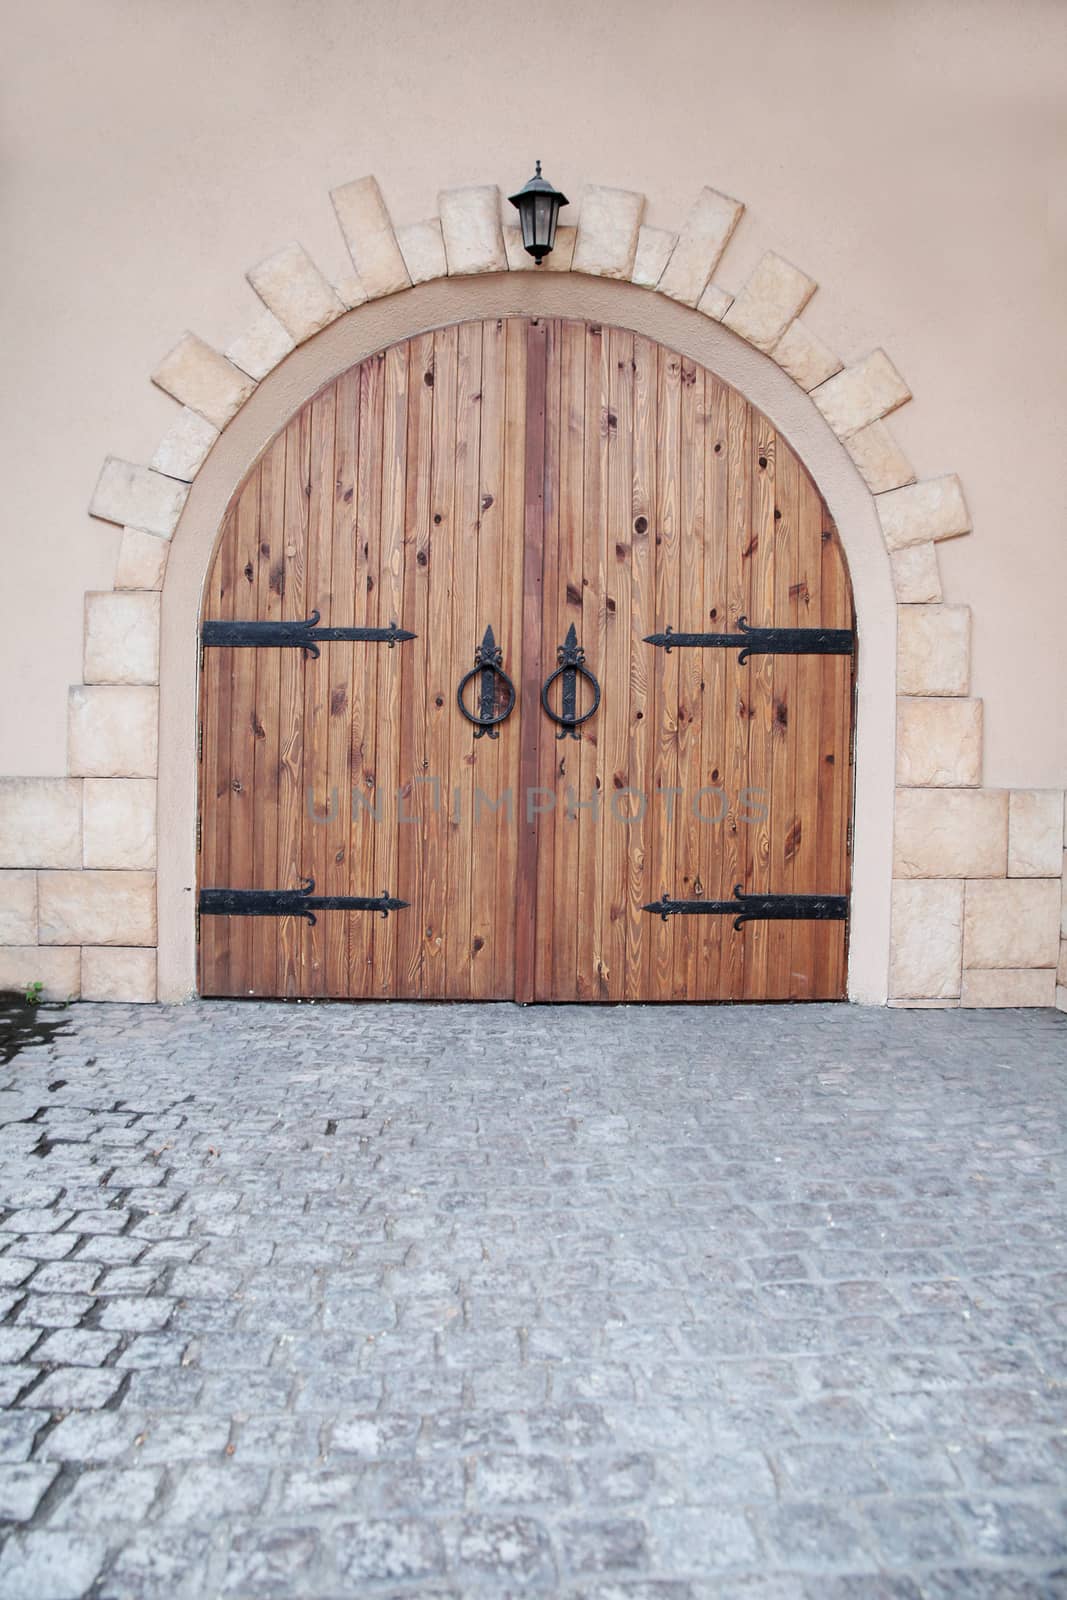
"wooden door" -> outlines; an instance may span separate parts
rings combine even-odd
[[[843,918],[757,918],[735,927],[733,914],[659,914],[644,908],[669,900],[724,904],[743,894],[775,897],[847,896],[853,659],[850,585],[839,538],[826,506],[794,453],[763,416],[711,372],[637,334],[565,321],[549,329],[542,666],[573,623],[603,696],[579,743],[541,730],[537,784],[555,800],[539,820],[537,957],[531,997],[548,1000],[650,1001],[838,998],[846,992],[846,925]],[[740,648],[653,646],[650,634],[736,634],[743,618],[750,629],[813,630],[799,654],[741,653]],[[815,653],[814,633],[834,629],[840,654]]]
[[[444,328],[391,348],[343,375],[306,405],[268,449],[230,506],[206,589],[201,685],[200,982],[204,995],[651,1000],[837,997],[845,991],[845,922],[670,914],[647,906],[730,901],[735,886],[762,897],[847,896],[852,656],[741,654],[737,649],[652,645],[649,634],[731,632],[743,616],[751,627],[851,630],[850,589],[836,531],[804,468],[763,417],[711,373],[635,334],[578,322],[511,319]],[[571,628],[587,676],[561,671],[541,702]],[[597,683],[600,703],[574,736],[551,717],[589,712]],[[464,717],[456,691],[465,676],[467,713],[507,718],[488,730]],[[490,627],[501,671],[474,666]]]

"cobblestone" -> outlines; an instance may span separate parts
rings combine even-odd
[[[533,1593],[593,1600],[1042,1600],[1067,1591],[1067,1280],[1062,1179],[1067,1021],[1054,1013],[892,1012],[835,1007],[731,1009],[212,1005],[73,1008],[68,1031],[15,1057],[0,1077],[0,1569],[0,1600],[205,1600],[205,1596],[462,1600]]]

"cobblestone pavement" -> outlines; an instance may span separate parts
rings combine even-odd
[[[1021,1600],[1067,1593],[1067,1301],[1061,1159],[1067,1018],[1043,1013],[895,1012],[838,1007],[724,1009],[302,1006],[212,1003],[176,1008],[74,1006],[52,1042],[25,1048],[0,1074],[0,1510],[9,1527],[0,1565],[1,1600],[202,1600],[206,1597],[498,1596],[535,1591],[591,1600]]]

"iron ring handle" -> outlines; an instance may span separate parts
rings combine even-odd
[[[471,668],[461,679],[457,689],[457,701],[460,711],[467,720],[476,727],[486,729],[503,723],[513,711],[516,701],[516,691],[511,678],[501,666],[485,663]],[[493,671],[506,686],[508,698],[505,707],[497,713],[487,717],[475,716],[466,707],[463,697],[467,684],[486,671]]]
[[[541,690],[541,702],[544,712],[558,725],[568,728],[578,727],[592,717],[598,709],[601,698],[601,690],[598,680],[582,662],[566,661],[557,666],[545,681]],[[582,714],[571,717],[560,716],[551,707],[547,698],[549,690],[556,680],[567,671],[579,672],[593,686],[594,698],[592,706]]]

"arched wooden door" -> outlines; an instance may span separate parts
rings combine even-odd
[[[854,645],[849,580],[836,528],[803,467],[766,419],[712,373],[638,334],[581,322],[507,319],[440,329],[391,348],[344,374],[307,404],[269,447],[231,504],[208,581],[202,634],[199,947],[202,994],[616,1001],[839,998],[845,991]]]

